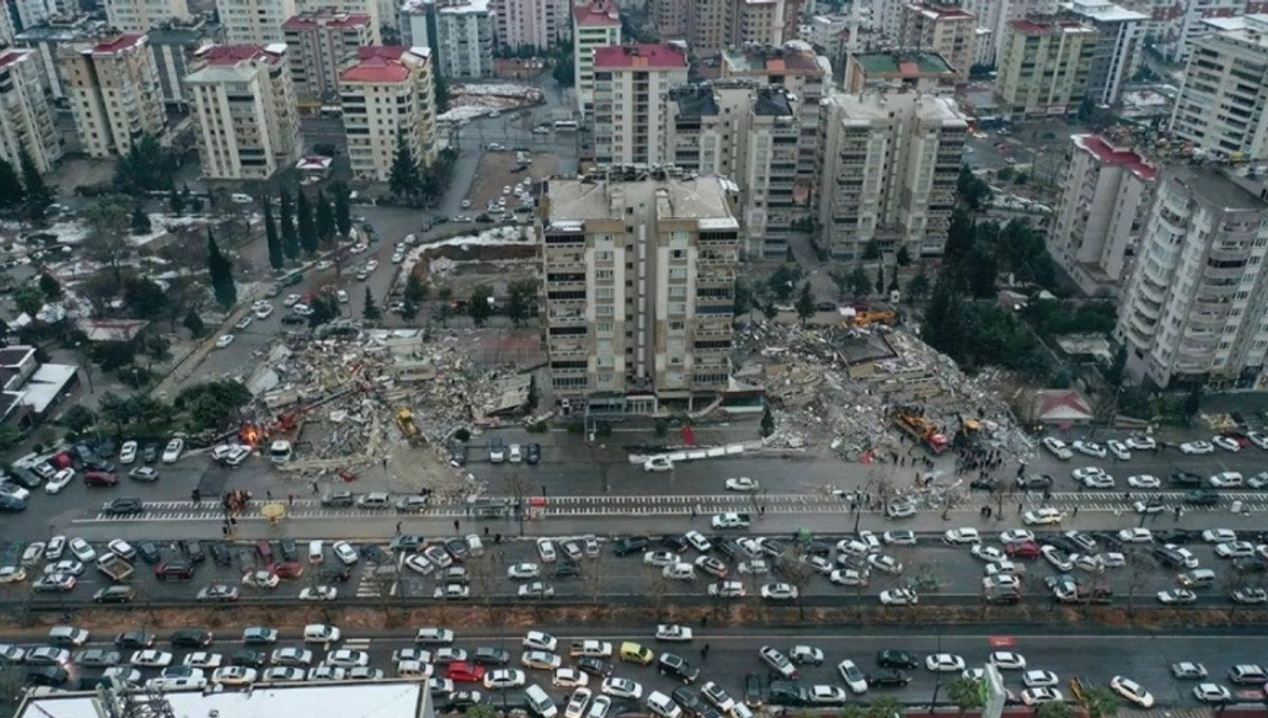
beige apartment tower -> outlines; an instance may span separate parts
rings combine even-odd
[[[298,97],[310,102],[330,98],[338,94],[338,78],[341,69],[357,56],[359,48],[375,45],[373,19],[366,14],[351,14],[329,10],[319,10],[301,14],[288,19],[283,25],[284,37],[287,45],[292,78]]]
[[[621,20],[615,0],[593,0],[585,5],[578,1],[573,13],[574,73],[579,114],[589,116],[593,110],[594,82],[594,62],[593,51],[597,48],[621,44]]]
[[[677,46],[665,44],[638,44],[598,48],[593,51],[595,72],[594,115],[595,159],[598,164],[655,164],[668,162],[667,131],[666,125],[668,92],[671,88],[686,83],[688,72],[686,53]]]
[[[190,15],[186,0],[106,0],[105,5],[108,23],[112,28],[127,32],[147,32],[153,28],[173,19],[185,19]]]
[[[62,152],[51,109],[45,96],[39,59],[34,49],[0,48],[0,156],[15,169],[19,169],[21,151],[25,150],[37,170],[42,173],[49,171],[61,156]]]
[[[1032,18],[1008,22],[999,47],[996,89],[1002,100],[1001,111],[1018,120],[1038,116],[1064,116],[1076,113],[1088,91],[1088,80],[1097,51],[1098,32],[1081,21]]]
[[[612,177],[549,180],[540,209],[543,250],[543,312],[552,384],[556,396],[584,406],[588,414],[653,414],[667,405],[685,410],[706,403],[728,388],[739,226],[733,210],[734,195],[730,181],[714,176],[684,177],[644,172]]]
[[[81,44],[59,48],[60,69],[83,150],[93,157],[121,156],[127,154],[138,139],[147,134],[162,139],[166,129],[166,120],[154,57],[149,50],[147,36],[128,32],[88,46]]]
[[[403,139],[414,161],[421,165],[429,165],[436,157],[436,119],[431,49],[424,47],[367,47],[360,49],[354,62],[340,74],[340,86],[344,124],[352,172],[357,178],[380,182],[388,181],[399,139]]]
[[[280,42],[284,42],[283,24],[290,18],[296,15],[298,10],[295,0],[216,0],[217,15],[224,28],[226,41],[233,44],[254,44],[261,45]]]
[[[958,6],[929,3],[908,3],[903,7],[898,46],[905,50],[936,53],[942,57],[956,73],[961,82],[966,81],[975,58],[975,49],[977,22],[974,14]]]

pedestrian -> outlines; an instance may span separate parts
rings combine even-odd
[[[765,511],[765,506],[760,504],[759,509],[759,517],[764,517]]]
[[[293,493],[289,493],[291,494],[288,494],[288,505],[292,507],[293,507],[295,499],[295,495]]]
[[[695,507],[692,507],[690,514],[691,520],[694,521],[697,517],[697,511]]]
[[[311,492],[315,494],[318,493],[318,485],[316,479],[310,483]]]
[[[271,490],[266,490],[266,499],[271,500]]]
[[[1079,511],[1079,507],[1076,505],[1072,510],[1072,518],[1077,517]]]
[[[222,535],[223,537],[227,537],[229,532],[229,528],[226,524],[225,526],[222,526]]]
[[[231,526],[236,526],[237,520],[236,522],[236,517],[230,516],[229,521]]]
[[[398,521],[396,524],[395,529],[395,533],[398,537],[401,533],[402,522]]]
[[[483,530],[483,533],[486,538],[489,536],[490,532],[489,526],[485,526]]]
[[[389,458],[385,455],[382,460],[382,465],[385,471],[387,469],[388,459]]]
[[[707,660],[710,649],[710,644],[706,643],[701,649],[702,660]]]
[[[455,519],[453,523],[455,533],[458,533],[460,529],[460,524],[459,520]]]
[[[702,628],[707,627],[708,623],[708,616],[707,614],[701,617],[701,626]]]
[[[1017,510],[1017,514],[1020,516],[1022,514],[1023,510],[1023,504],[1019,502]]]

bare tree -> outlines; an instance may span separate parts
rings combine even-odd
[[[658,621],[662,619],[665,605],[667,601],[669,590],[669,581],[664,575],[663,571],[657,569],[653,574],[652,578],[648,586],[648,594],[651,600],[655,613],[655,617]]]
[[[1136,597],[1140,590],[1146,587],[1156,567],[1154,563],[1150,561],[1138,551],[1133,549],[1128,549],[1124,551],[1128,574],[1128,619],[1134,621],[1135,617]],[[1098,586],[1090,592],[1089,600],[1094,600]]]
[[[129,213],[125,199],[117,195],[107,195],[97,199],[85,212],[85,219],[89,230],[82,246],[89,258],[110,268],[116,287],[121,288],[123,283],[121,268],[122,263],[133,254],[134,249],[129,240]]]
[[[596,610],[602,611],[603,607],[599,599],[602,589],[602,574],[603,560],[602,556],[597,556],[590,560],[581,562],[580,567],[583,589]]]
[[[806,618],[803,600],[804,593],[809,584],[814,572],[805,560],[805,555],[799,542],[793,545],[792,551],[778,558],[779,572],[786,582],[796,590],[796,603],[798,608],[800,620],[804,621]]]
[[[507,486],[511,493],[514,499],[514,509],[518,522],[520,535],[524,536],[524,515],[526,508],[525,501],[528,491],[528,483],[526,478],[518,472],[510,472],[507,476]]]

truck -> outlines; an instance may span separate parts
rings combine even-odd
[[[930,451],[936,455],[943,453],[949,446],[948,438],[938,430],[937,426],[913,409],[907,408],[900,408],[893,413],[893,422],[898,428],[919,442],[924,443]]]
[[[98,570],[110,577],[112,581],[120,582],[128,580],[134,572],[134,568],[132,564],[117,555],[113,553],[107,553],[98,558],[97,565]]]
[[[418,429],[414,422],[411,409],[404,407],[397,410],[396,418],[397,423],[400,428],[402,433],[407,440],[412,441],[419,435]]]

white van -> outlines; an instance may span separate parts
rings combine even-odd
[[[293,451],[291,443],[285,440],[279,440],[272,442],[270,448],[270,460],[275,464],[284,464],[290,461],[293,455]]]
[[[525,695],[531,712],[539,718],[555,718],[558,713],[557,707],[549,695],[538,685],[534,683],[528,686],[525,690]]]
[[[322,563],[324,560],[324,553],[323,542],[320,540],[311,540],[308,545],[308,559],[310,563]]]
[[[468,553],[472,556],[482,556],[484,553],[484,547],[481,538],[475,534],[468,534],[465,539],[468,547]]]
[[[341,637],[340,629],[334,626],[323,624],[310,624],[305,626],[303,635],[305,643],[331,643],[339,641]]]

